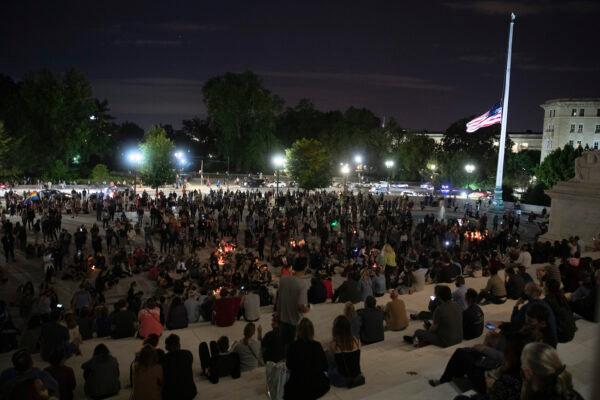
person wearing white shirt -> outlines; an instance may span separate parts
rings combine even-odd
[[[461,306],[463,310],[466,310],[468,307],[465,297],[466,291],[467,293],[468,288],[465,283],[464,277],[458,276],[456,279],[456,289],[452,293],[452,300]]]

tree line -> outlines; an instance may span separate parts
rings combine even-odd
[[[307,176],[313,162],[320,167],[314,172],[321,177],[305,181],[309,189],[327,183],[333,175],[338,175],[340,162],[352,162],[354,154],[360,154],[364,161],[363,175],[374,179],[390,177],[397,180],[446,182],[460,187],[493,188],[497,158],[497,148],[494,144],[499,135],[499,125],[488,127],[471,134],[466,133],[465,124],[472,116],[455,121],[445,130],[442,142],[438,144],[425,135],[408,131],[392,118],[385,121],[367,108],[350,107],[345,110],[318,110],[310,100],[302,99],[296,105],[286,106],[281,98],[267,89],[259,76],[249,70],[241,73],[228,73],[208,79],[201,88],[207,116],[183,120],[180,128],[159,124],[150,130],[156,135],[157,128],[163,132],[171,148],[187,148],[194,157],[193,169],[198,171],[201,159],[206,171],[226,171],[244,173],[272,172],[271,155],[287,151],[290,170],[302,171]],[[26,176],[53,179],[92,176],[96,165],[105,165],[110,170],[128,170],[124,158],[126,149],[143,143],[146,132],[133,122],[116,122],[111,115],[108,101],[95,98],[89,80],[75,69],[60,74],[45,69],[25,75],[19,82],[0,74],[0,178]],[[510,186],[527,187],[538,169],[539,152],[527,151],[511,153],[512,142],[508,139],[505,166],[506,183]],[[475,170],[469,173],[463,167],[473,163]],[[392,168],[385,168],[385,160],[395,161]],[[302,163],[289,158],[301,155]],[[96,174],[102,174],[103,168],[96,168]]]

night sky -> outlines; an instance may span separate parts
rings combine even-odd
[[[404,128],[440,130],[459,118],[484,112],[501,98],[510,10],[517,11],[508,131],[541,130],[543,113],[539,105],[547,99],[561,97],[600,97],[600,1],[472,1],[468,0],[426,1],[327,0],[315,1],[206,1],[128,1],[3,0],[0,15],[0,72],[19,80],[26,72],[47,67],[60,72],[72,66],[84,72],[92,82],[96,97],[109,99],[111,111],[120,121],[129,120],[147,127],[154,123],[170,123],[178,127],[182,119],[205,114],[201,91],[202,82],[213,75],[250,69],[262,76],[267,87],[285,99],[287,105],[294,105],[300,98],[310,98],[322,111],[353,106],[370,108],[380,116],[394,116]]]

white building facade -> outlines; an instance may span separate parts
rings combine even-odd
[[[540,162],[555,149],[564,147],[566,144],[570,144],[574,147],[583,146],[592,149],[600,149],[600,98],[574,99],[566,98],[549,100],[540,106],[544,109],[543,136]]]
[[[526,132],[509,132],[508,136],[513,143],[512,151],[516,153],[525,150],[542,150],[542,133],[528,131]],[[423,132],[422,134],[434,140],[437,144],[441,143],[444,135],[443,133],[433,132]],[[496,140],[493,145],[498,146],[498,142]],[[419,133],[418,131],[413,133]]]

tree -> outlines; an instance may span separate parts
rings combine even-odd
[[[319,140],[311,139],[300,139],[293,143],[292,147],[286,150],[286,155],[287,161],[286,168],[289,175],[298,183],[299,187],[307,190],[311,190],[326,187],[330,185],[332,177],[331,172],[331,164],[328,152]]]
[[[399,172],[402,179],[413,181],[419,181],[426,170],[427,165],[432,158],[435,147],[435,141],[427,136],[416,134],[407,134],[401,140],[397,146],[397,155]]]
[[[221,156],[227,163],[233,165],[237,171],[260,170],[266,166],[265,161],[276,146],[276,139],[274,135],[276,118],[282,106],[282,100],[264,88],[261,79],[254,73],[247,71],[242,73],[229,73],[209,79],[202,88],[203,98],[207,108],[208,118],[219,138],[217,145]]]
[[[153,126],[146,134],[143,142],[140,146],[143,157],[143,163],[140,172],[144,183],[155,189],[158,195],[158,188],[163,185],[174,181],[175,175],[173,156],[173,151],[174,147],[173,143],[167,136],[165,130],[157,126]]]
[[[90,177],[91,181],[94,182],[101,182],[108,181],[110,178],[110,172],[107,166],[103,164],[99,164],[95,165],[91,172]]]
[[[61,159],[55,159],[51,165],[48,171],[44,172],[43,176],[44,180],[53,181],[70,181],[73,177],[69,169]]]
[[[524,150],[517,153],[510,152],[507,157],[507,161],[505,165],[505,181],[512,186],[523,188],[527,187],[530,181],[534,175],[539,163],[541,152],[536,150]]]
[[[535,175],[539,181],[543,183],[546,188],[550,188],[558,182],[569,180],[575,176],[575,172],[574,167],[575,159],[581,155],[583,150],[579,146],[576,150],[570,145],[567,144],[563,149],[559,148],[556,149],[544,158],[543,162],[537,167]]]
[[[544,192],[544,183],[539,182],[533,186],[529,187],[523,195],[521,199],[523,203],[536,205],[543,206],[550,206],[551,202],[551,198]]]

